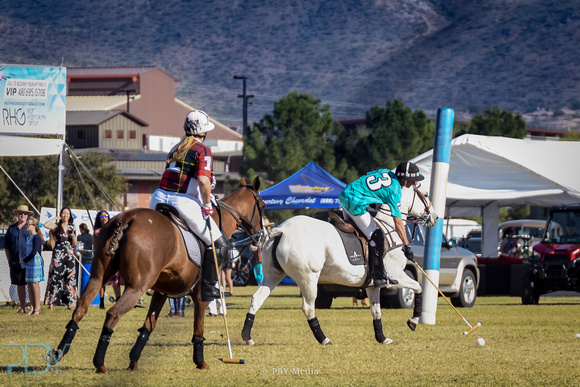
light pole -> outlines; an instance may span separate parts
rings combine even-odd
[[[238,95],[238,98],[243,98],[243,129],[242,133],[245,137],[247,133],[247,115],[248,99],[252,98],[255,96],[253,95],[247,95],[246,92],[246,80],[249,79],[245,76],[242,76],[234,75],[233,79],[241,79],[243,82],[243,93],[242,95]]]
[[[132,93],[136,93],[137,91],[137,89],[119,89],[119,91],[126,92],[127,98],[127,105],[126,110],[129,114],[130,104],[129,106],[130,99],[134,99],[134,97],[130,97],[131,92]]]

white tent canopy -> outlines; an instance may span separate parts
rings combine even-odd
[[[451,144],[450,165],[447,189],[446,216],[481,216],[483,224],[483,236],[482,257],[497,257],[499,213],[499,207],[526,204],[547,207],[557,204],[580,202],[580,174],[576,169],[580,164],[580,142],[554,141],[545,141],[474,135],[467,134],[454,139]],[[422,183],[424,187],[430,187],[433,151],[431,150],[411,160],[418,165],[426,180]]]

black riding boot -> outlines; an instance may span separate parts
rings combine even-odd
[[[373,282],[375,287],[384,288],[387,284],[388,278],[385,271],[384,266],[383,259],[385,251],[384,250],[384,243],[385,235],[381,229],[376,229],[373,233],[369,242],[369,255],[371,268],[372,272]]]
[[[218,279],[218,274],[216,271],[216,265],[214,255],[214,249],[208,248],[205,253],[202,265],[201,294],[202,301],[211,301],[220,297],[219,289],[215,285]],[[227,239],[223,236],[213,243],[215,245],[218,267],[222,265],[224,258],[228,259],[229,255],[229,248]]]

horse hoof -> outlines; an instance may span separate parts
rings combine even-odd
[[[329,338],[326,337],[322,343],[320,344],[326,346],[332,345],[332,344]]]
[[[131,361],[129,367],[128,366],[127,370],[132,371],[136,371],[138,370],[138,366],[137,362]]]
[[[409,328],[413,331],[415,331],[418,323],[419,321],[418,317],[412,317],[407,320],[407,324]]]
[[[108,369],[104,366],[103,366],[96,368],[96,373],[101,374],[106,374],[108,373]]]
[[[51,351],[45,357],[48,364],[53,365],[57,364],[62,358],[63,357],[62,352],[60,349],[56,349]]]
[[[385,338],[385,340],[380,344],[389,345],[387,344],[392,344],[394,341],[393,340],[389,338]]]
[[[197,365],[197,369],[198,369],[202,370],[209,369],[209,365],[204,361],[202,364]]]
[[[248,346],[254,346],[255,344],[255,342],[251,339],[245,341]]]

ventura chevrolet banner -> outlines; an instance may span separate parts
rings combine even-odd
[[[66,108],[66,67],[42,67],[30,66],[25,67],[0,65],[0,106],[1,112],[0,133],[13,134],[48,134],[64,136],[65,130]]]
[[[266,209],[320,208],[339,208],[340,204],[337,197],[342,191],[346,185],[342,182],[331,175],[315,163],[311,161],[309,164],[285,180],[259,193],[266,204]]]

